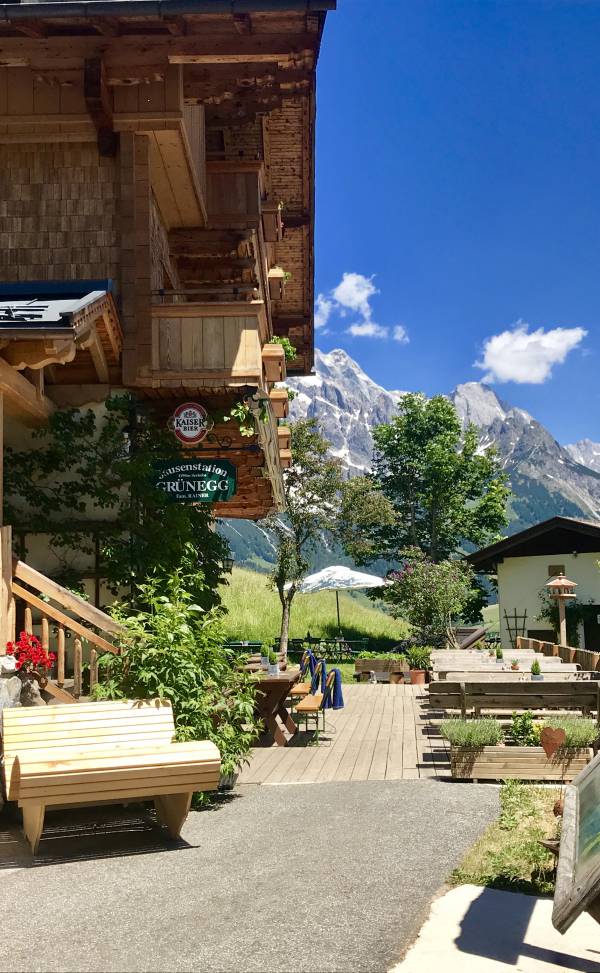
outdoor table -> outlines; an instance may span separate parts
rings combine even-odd
[[[259,677],[259,687],[256,703],[256,714],[265,724],[264,742],[275,743],[279,746],[286,746],[288,741],[281,724],[293,736],[298,732],[298,728],[285,705],[285,701],[291,689],[298,679],[300,674],[299,667],[274,675],[264,674]]]

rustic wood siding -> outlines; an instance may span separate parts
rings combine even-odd
[[[201,317],[183,316],[178,318],[172,308],[168,316],[155,316],[155,333],[153,367],[157,370],[171,372],[197,372],[214,371],[220,373],[229,373],[233,377],[260,373],[262,368],[260,343],[257,318],[244,316],[236,317],[229,316]]]
[[[120,191],[119,172],[114,158],[100,158],[95,143],[53,143],[44,145],[1,144],[0,150],[0,273],[4,281],[119,277],[119,213]]]

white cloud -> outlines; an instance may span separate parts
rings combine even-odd
[[[487,383],[512,381],[518,383],[542,384],[551,377],[553,366],[564,362],[569,352],[578,346],[588,333],[582,327],[568,328],[556,328],[546,331],[542,328],[530,332],[527,322],[519,321],[512,330],[506,330],[489,338],[484,343],[482,360],[475,362],[475,366],[485,371],[482,381]]]
[[[379,292],[373,282],[373,278],[354,272],[344,272],[341,281],[327,294],[319,293],[316,300],[314,319],[316,329],[324,329],[334,313],[341,318],[354,318],[353,324],[346,328],[346,333],[356,337],[386,339],[390,337],[390,328],[374,322],[370,300]],[[399,324],[393,330],[393,339],[400,343],[407,343],[409,339],[405,328]]]
[[[361,274],[345,272],[339,284],[332,290],[332,295],[336,302],[344,308],[359,312],[366,320],[371,318],[370,298],[378,292],[373,283],[372,278],[368,278]]]
[[[402,344],[409,343],[410,339],[406,330],[403,325],[396,325],[393,330],[393,339],[398,342]]]
[[[315,329],[323,329],[327,324],[334,308],[334,303],[323,294],[319,293],[316,300],[315,305],[314,321]]]
[[[346,331],[354,336],[363,336],[379,338],[388,338],[389,328],[381,326],[370,320],[365,320],[363,321],[352,324]]]

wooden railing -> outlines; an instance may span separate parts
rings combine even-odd
[[[38,637],[44,649],[56,653],[56,669],[45,689],[62,702],[73,702],[81,697],[84,687],[84,666],[89,665],[89,693],[98,682],[98,653],[117,653],[121,650],[115,641],[124,629],[108,615],[24,562],[10,557],[10,527],[2,527],[0,531],[0,564],[2,580],[0,587],[0,623],[1,635],[0,652],[4,652],[6,642],[14,640],[17,628]],[[72,652],[67,652],[67,642],[72,639]]]
[[[547,656],[552,656],[561,658],[563,662],[578,664],[583,671],[590,672],[600,670],[600,652],[561,645],[556,643],[517,637],[517,649],[532,649]]]

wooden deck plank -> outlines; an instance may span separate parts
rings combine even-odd
[[[362,745],[351,775],[351,780],[367,780],[370,769],[374,751],[382,718],[383,708],[382,704],[383,696],[380,696],[375,702],[372,713],[363,738]],[[377,686],[373,685],[370,689],[376,690]]]
[[[363,745],[363,739],[377,704],[377,701],[371,697],[370,699],[365,699],[361,706],[358,720],[353,733],[347,744],[343,755],[338,766],[336,773],[336,780],[345,781],[352,779],[352,775],[357,760]]]
[[[393,719],[393,699],[390,694],[386,694],[383,701],[382,716],[368,777],[369,780],[385,780],[386,774],[388,755]]]
[[[355,696],[352,706],[352,714],[350,719],[343,724],[340,722],[338,736],[334,739],[328,755],[318,775],[318,781],[325,781],[338,780],[337,771],[363,711],[368,703],[368,699]]]
[[[388,759],[386,771],[386,779],[395,780],[403,778],[403,713],[405,702],[405,692],[398,692],[394,698],[394,705],[390,735],[390,743],[388,753]],[[404,689],[403,685],[396,688]]]

